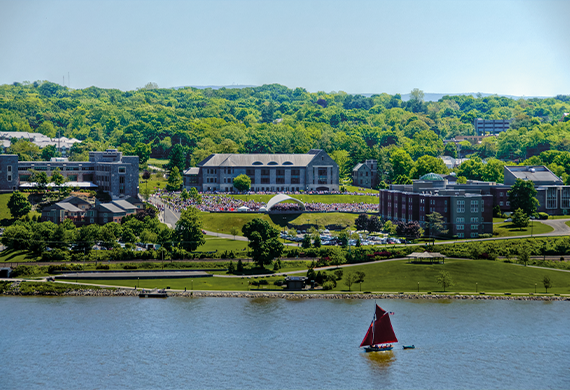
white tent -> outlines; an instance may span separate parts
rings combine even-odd
[[[260,207],[259,211],[262,212],[267,212],[267,207],[263,206],[261,207]]]
[[[242,206],[238,208],[237,211],[244,212],[244,211],[248,211],[250,210],[249,208],[245,206]]]

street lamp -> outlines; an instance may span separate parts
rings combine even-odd
[[[418,289],[418,294],[419,292],[419,287],[420,283],[418,282],[417,281]]]
[[[192,286],[192,291],[193,289],[193,280],[191,280]]]
[[[478,292],[478,283],[476,283],[476,292]]]
[[[537,287],[537,283],[535,283],[535,295],[536,293]]]

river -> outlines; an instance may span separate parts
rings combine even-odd
[[[518,301],[400,300],[378,300],[378,304],[386,310],[396,312],[391,318],[399,342],[393,352],[365,353],[358,347],[373,316],[374,300],[305,300],[226,298],[170,298],[163,300],[109,297],[0,297],[0,389],[156,389],[382,389],[386,388],[419,389],[461,388],[466,389],[568,389],[570,382],[570,304],[566,302]],[[402,350],[401,345],[415,344],[416,350]]]

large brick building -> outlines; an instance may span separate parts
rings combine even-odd
[[[212,154],[197,165],[199,166],[184,171],[184,187],[188,189],[194,187],[203,192],[234,192],[233,179],[242,174],[247,175],[251,180],[251,190],[256,192],[301,191],[322,191],[327,192],[339,190],[339,169],[337,163],[323,150],[314,149],[305,154]]]
[[[66,158],[53,158],[49,161],[19,161],[17,155],[0,155],[0,191],[7,192],[23,188],[33,187],[35,185],[29,182],[32,171],[43,171],[50,177],[56,168],[60,170],[62,175],[66,177],[68,181],[67,186],[79,187],[102,190],[113,197],[138,197],[139,180],[139,156],[123,156],[121,152],[114,149],[109,149],[103,152],[89,152],[89,161],[70,161]]]

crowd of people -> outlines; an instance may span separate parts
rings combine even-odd
[[[162,212],[165,206],[176,212],[180,212],[189,207],[194,207],[201,211],[210,212],[230,212],[249,211],[258,212],[267,205],[262,202],[257,202],[253,200],[244,200],[223,194],[201,194],[199,200],[191,198],[185,199],[182,198],[180,192],[169,192],[164,190],[160,190],[152,196],[149,201],[153,204]],[[334,203],[310,202],[303,206],[298,203],[279,203],[273,206],[272,211],[279,211],[292,212],[296,211],[319,212],[341,212],[364,213],[370,210],[376,210],[379,205],[361,202],[359,203]]]

